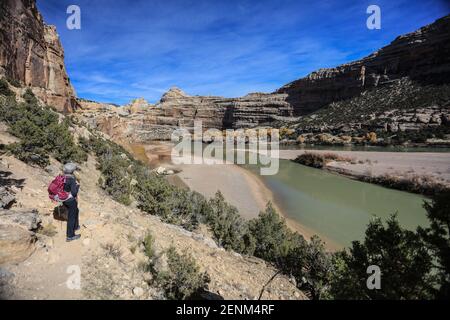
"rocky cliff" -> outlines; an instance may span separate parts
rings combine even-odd
[[[101,130],[116,139],[142,143],[151,140],[168,140],[174,129],[181,127],[192,129],[195,121],[202,121],[203,129],[216,128],[220,130],[231,128],[240,128],[253,127],[279,119],[292,118],[292,108],[285,100],[286,94],[274,94],[254,93],[238,98],[226,98],[214,96],[190,96],[178,88],[174,87],[163,95],[159,103],[153,105],[142,99],[137,99],[125,106],[117,108],[102,104],[93,105],[82,101],[80,103],[82,107],[80,113],[84,119],[88,121],[90,125]]]
[[[55,27],[45,24],[41,15],[37,10],[35,0],[1,0],[0,5],[0,75],[4,76],[9,80],[31,87],[36,95],[47,104],[54,106],[58,111],[71,112],[77,105],[75,98],[75,93],[72,87],[64,65],[64,52]]]
[[[412,33],[397,37],[393,42],[365,58],[330,69],[321,69],[310,74],[304,78],[297,80],[282,87],[275,92],[287,94],[287,101],[293,106],[295,115],[306,115],[330,103],[355,97],[367,90],[388,84],[393,81],[406,77],[423,85],[449,83],[450,79],[450,14]]]

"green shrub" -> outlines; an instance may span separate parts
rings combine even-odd
[[[332,255],[325,251],[324,245],[318,236],[313,236],[309,243],[304,242],[295,246],[291,249],[283,260],[283,263],[280,267],[285,273],[293,276],[296,280],[297,287],[304,292],[310,299],[317,300],[327,297],[334,268],[332,261]]]
[[[153,173],[151,173],[144,178],[140,176],[139,182],[137,186],[137,193],[138,207],[142,210],[150,214],[157,215],[164,219],[168,218],[171,214],[170,204],[169,206],[168,200],[171,195],[173,191],[172,187],[162,178]]]
[[[348,162],[352,160],[352,159],[345,157],[343,157],[333,153],[318,153],[306,152],[298,156],[293,161],[301,164],[304,165],[316,168],[323,168],[328,162],[333,161],[346,161]]]
[[[302,246],[306,243],[304,239],[296,233],[290,231],[285,222],[278,214],[269,202],[265,211],[259,214],[258,218],[249,221],[249,228],[250,232],[255,239],[256,247],[255,245],[254,255],[268,261],[273,262],[280,266],[282,266],[284,259],[293,248]]]
[[[148,232],[143,241],[145,255],[150,259],[152,259],[153,258],[155,253],[154,250],[154,239],[151,233],[149,232]]]
[[[9,125],[9,132],[21,140],[21,141],[7,146],[7,149],[19,159],[26,162],[44,166],[49,164],[49,156],[53,156],[59,161],[63,163],[71,161],[80,163],[86,161],[86,153],[79,147],[75,143],[69,129],[69,125],[67,121],[59,122],[58,114],[52,111],[47,107],[41,107],[36,98],[29,88],[23,96],[25,103],[18,103],[12,98],[0,101],[0,119]]]
[[[427,212],[427,216],[430,221],[430,226],[426,228],[419,227],[418,232],[425,243],[426,247],[432,255],[435,263],[434,265],[433,272],[436,276],[437,285],[432,287],[431,290],[433,296],[438,299],[450,299],[450,191],[447,191],[434,195],[431,202],[425,202],[424,207]]]
[[[11,97],[15,96],[15,94],[11,89],[10,91],[8,83],[4,78],[0,79],[0,95],[6,96],[7,97]]]
[[[110,155],[104,157],[100,163],[99,168],[102,173],[103,181],[102,187],[116,200],[121,203],[128,205],[131,203],[131,190],[130,192],[131,184],[131,175],[123,169],[127,167],[128,162],[120,156],[116,155]]]
[[[432,265],[432,258],[417,233],[401,228],[395,214],[387,220],[386,227],[379,218],[372,220],[367,228],[363,242],[354,241],[351,248],[347,251],[338,252],[334,258],[335,271],[333,272],[330,295],[336,299],[427,299],[431,297],[429,293],[433,282],[430,273]],[[377,265],[381,271],[381,289],[371,291],[367,286],[366,281],[368,277],[367,268],[372,265]]]
[[[253,240],[246,224],[239,214],[236,208],[227,203],[219,190],[215,195],[216,196],[208,201],[208,205],[205,209],[205,213],[203,218],[205,223],[209,226],[217,243],[226,249],[242,253],[252,254],[253,250]]]
[[[182,300],[187,299],[207,289],[209,281],[209,276],[205,273],[200,273],[198,265],[195,262],[191,255],[186,252],[182,254],[177,253],[174,247],[171,247],[167,252],[167,270],[160,271],[157,277],[157,282],[164,290],[166,297],[173,300]]]

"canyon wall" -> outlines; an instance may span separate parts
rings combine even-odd
[[[142,143],[151,140],[169,140],[174,129],[181,127],[192,130],[194,126],[194,121],[201,121],[204,129],[213,128],[221,130],[229,128],[246,128],[264,124],[279,119],[291,119],[293,114],[292,108],[285,100],[286,94],[274,94],[254,93],[238,98],[227,98],[211,96],[190,96],[178,88],[174,87],[164,94],[159,102],[155,105],[150,104],[141,98],[135,100],[123,107],[115,107],[103,104],[92,105],[92,103],[80,101],[81,107],[78,113],[92,126],[103,131],[114,138],[131,142],[138,142]]]
[[[363,59],[333,68],[323,69],[313,72],[304,78],[294,81],[277,90],[276,93],[283,93],[288,95],[286,101],[293,106],[295,115],[306,115],[330,103],[358,96],[361,92],[387,84],[393,81],[406,77],[421,84],[441,84],[450,82],[450,14],[431,24],[421,28],[414,32],[397,37],[393,42]]]
[[[72,112],[77,106],[74,89],[72,87],[64,65],[64,52],[55,27],[45,24],[41,15],[38,11],[34,0],[1,0],[0,5],[0,74],[10,80],[32,88],[34,93],[44,102],[62,112]]]

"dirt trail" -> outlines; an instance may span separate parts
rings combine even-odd
[[[172,244],[179,251],[187,250],[191,253],[203,271],[207,271],[211,278],[210,291],[227,299],[253,299],[258,296],[260,290],[276,271],[262,260],[226,251],[218,247],[204,228],[196,232],[190,232],[176,226],[162,223],[158,217],[146,215],[134,207],[127,207],[111,200],[97,185],[99,175],[94,157],[90,157],[87,163],[83,165],[78,175],[81,184],[80,195],[80,219],[82,240],[65,242],[65,222],[55,221],[52,214],[54,205],[48,198],[46,188],[51,179],[59,173],[60,164],[54,160],[47,170],[31,167],[14,158],[3,156],[1,162],[2,170],[9,170],[12,178],[25,179],[24,187],[16,193],[17,207],[38,209],[44,226],[51,224],[56,227],[57,235],[49,236],[39,234],[35,252],[26,260],[18,264],[3,265],[0,267],[15,275],[8,286],[8,299],[163,299],[163,292],[152,283],[152,275],[142,267],[148,262],[143,252],[142,240],[149,230],[154,237],[156,254],[159,255]],[[270,285],[262,298],[279,299],[305,299],[304,295],[286,276],[278,276]],[[68,271],[69,266],[79,266],[81,271],[81,290],[68,289],[66,283],[71,275]]]

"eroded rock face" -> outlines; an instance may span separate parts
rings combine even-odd
[[[0,75],[5,75],[8,79],[12,79],[32,88],[34,93],[44,102],[62,112],[70,112],[77,107],[74,90],[71,85],[64,64],[64,52],[55,28],[45,24],[41,15],[37,10],[35,0],[1,0],[0,5]]]
[[[287,94],[287,101],[294,107],[295,115],[306,115],[332,102],[351,98],[366,90],[387,84],[393,80],[407,77],[422,84],[450,83],[450,14],[414,32],[397,37],[393,42],[367,57],[360,60],[329,69],[321,69],[310,74],[306,77],[285,85],[275,92]]]
[[[152,140],[170,140],[172,132],[176,129],[182,127],[192,131],[195,121],[201,121],[204,129],[215,128],[219,130],[231,128],[244,128],[257,126],[281,118],[292,118],[292,108],[285,100],[286,94],[274,94],[254,93],[238,98],[226,98],[214,96],[190,96],[178,88],[174,87],[164,94],[159,102],[155,106],[142,99],[138,99],[123,107],[113,108],[107,106],[93,109],[81,102],[82,108],[81,114],[90,125],[110,135],[113,139],[117,139],[141,143]]]
[[[38,212],[35,210],[10,210],[0,209],[0,265],[7,263],[17,263],[22,261],[29,257],[34,252],[35,248],[36,237],[35,232],[38,228],[41,221]]]

